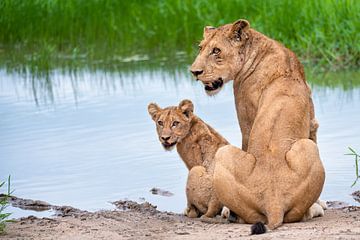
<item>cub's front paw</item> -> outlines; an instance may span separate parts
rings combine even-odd
[[[190,218],[197,218],[199,214],[197,210],[195,208],[191,207],[187,207],[186,209],[185,207],[184,214],[184,215]]]
[[[234,223],[245,223],[245,221],[243,219],[238,216],[228,208],[224,206],[221,212],[221,217],[228,220],[229,222]]]
[[[221,217],[227,219],[229,218],[230,214],[230,209],[224,206],[222,209],[221,213]]]

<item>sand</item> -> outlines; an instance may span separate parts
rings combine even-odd
[[[360,207],[332,204],[335,208],[326,210],[325,216],[313,219],[307,222],[285,224],[277,229],[261,235],[250,235],[250,225],[246,224],[229,223],[218,216],[214,222],[204,222],[199,219],[191,219],[179,214],[158,211],[156,207],[146,202],[141,204],[130,201],[118,201],[114,203],[116,210],[111,210],[92,212],[84,211],[67,206],[51,206],[57,213],[57,217],[47,218],[39,218],[32,216],[18,219],[14,222],[7,225],[5,236],[0,234],[0,239],[54,239],[58,240],[65,239],[165,239],[230,239],[234,238],[255,239],[360,239]]]

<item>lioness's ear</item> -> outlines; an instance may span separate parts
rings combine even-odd
[[[203,37],[204,39],[208,37],[213,34],[213,33],[216,28],[211,26],[206,26],[204,29],[203,33]]]
[[[179,104],[178,108],[182,111],[184,115],[188,118],[193,114],[194,107],[192,102],[190,100],[184,99],[186,100],[182,100]]]
[[[241,19],[233,23],[232,27],[231,28],[230,35],[229,37],[233,39],[238,41],[241,40],[242,36],[243,36],[243,32],[249,28],[250,28],[250,24],[247,20]]]
[[[148,106],[148,111],[153,120],[155,121],[157,113],[162,109],[155,103],[150,103]]]

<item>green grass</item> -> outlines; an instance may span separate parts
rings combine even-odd
[[[348,147],[350,151],[351,152],[344,155],[347,155],[354,156],[355,162],[355,172],[356,178],[355,180],[351,186],[351,187],[355,186],[355,185],[360,178],[360,174],[359,167],[360,156],[355,150],[350,147]]]
[[[183,60],[189,65],[195,55],[197,42],[202,38],[203,27],[207,25],[216,26],[243,18],[248,19],[254,28],[283,43],[297,53],[305,64],[318,66],[323,69],[335,69],[356,68],[360,66],[360,1],[354,0],[274,0],[270,1],[234,0],[164,0],[160,1],[150,0],[145,1],[135,0],[129,1],[101,0],[0,0],[0,65],[8,69],[18,69],[30,67],[30,71],[44,71],[57,68],[71,68],[98,67],[105,68],[111,65],[124,65],[127,56],[139,55],[160,61],[165,57],[170,60],[178,52],[183,52]]]
[[[11,195],[10,184],[10,177],[9,175],[7,182],[7,192],[1,196],[0,197],[0,234],[3,234],[5,231],[6,223],[12,221],[7,219],[11,214],[12,213],[4,213],[4,211],[9,205],[8,197]],[[0,189],[4,186],[6,182],[0,182]]]

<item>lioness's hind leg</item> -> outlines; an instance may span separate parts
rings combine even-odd
[[[291,169],[303,177],[306,177],[315,163],[317,168],[318,167],[322,166],[318,150],[316,143],[308,139],[300,139],[295,142],[292,146],[290,150],[286,154],[286,160],[290,168]]]
[[[237,182],[243,183],[247,181],[247,179],[252,172],[255,166],[256,161],[254,156],[244,151],[237,147],[231,145],[227,145],[218,149],[218,150],[215,156],[215,166],[221,166],[225,168],[232,176],[236,177]]]
[[[321,162],[318,149],[316,143],[309,139],[300,139],[293,144],[291,148],[286,154],[286,160],[290,169],[295,172],[294,176],[298,176],[298,183],[294,184],[292,197],[291,201],[292,207],[286,214],[284,218],[284,222],[291,222],[300,221],[309,209],[318,199],[322,190],[325,178],[325,172]],[[316,205],[321,207],[319,204]]]
[[[228,145],[219,149],[215,155],[214,186],[215,191],[221,203],[222,203],[234,212],[248,223],[255,223],[259,221],[265,221],[265,216],[257,212],[257,210],[253,207],[257,202],[251,191],[244,186],[243,184],[251,173],[255,164],[255,159],[253,155],[247,153],[236,147]]]

